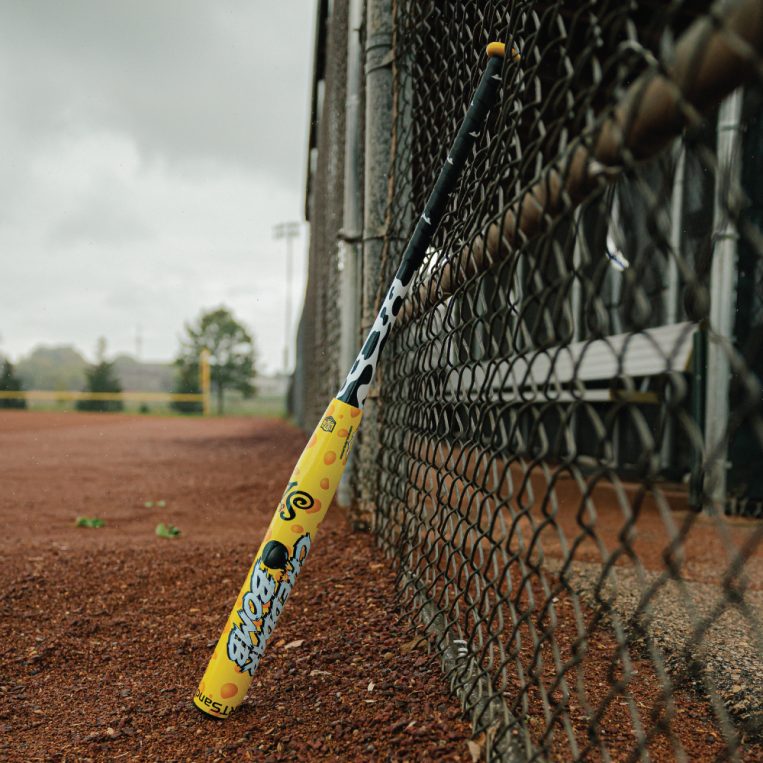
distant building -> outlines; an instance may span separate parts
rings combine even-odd
[[[281,373],[277,373],[272,375],[257,375],[255,383],[257,390],[257,396],[268,397],[282,397],[286,395],[287,390],[291,376]]]

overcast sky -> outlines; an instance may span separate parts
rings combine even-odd
[[[285,243],[271,239],[273,225],[283,220],[302,220],[314,4],[305,0],[145,0],[109,3],[101,0],[0,0],[0,351],[15,360],[39,344],[71,343],[92,358],[98,336],[107,337],[109,353],[136,352],[136,327],[141,326],[143,359],[171,359],[184,323],[205,308],[226,304],[255,332],[261,368],[273,371],[282,365],[286,284]],[[292,328],[296,325],[304,290],[306,229],[295,244]]]

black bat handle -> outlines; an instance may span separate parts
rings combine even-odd
[[[494,43],[487,49],[490,57],[466,114],[448,155],[427,201],[425,208],[407,245],[397,272],[397,276],[403,284],[407,285],[422,263],[446,208],[449,197],[455,188],[462,170],[482,129],[488,112],[497,101],[501,82],[501,72],[503,64],[503,55],[489,52]]]
[[[488,112],[497,100],[502,78],[501,73],[506,47],[503,43],[491,43],[487,48],[488,62],[454,142],[427,201],[425,208],[405,249],[401,263],[366,340],[337,396],[339,400],[360,409],[367,397],[382,350],[408,291],[414,275],[422,263],[443,215],[449,198],[484,124]],[[512,48],[511,53],[514,60],[518,60],[518,55]]]

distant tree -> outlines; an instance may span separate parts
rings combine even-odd
[[[16,375],[15,370],[11,362],[6,359],[3,363],[0,375],[0,391],[15,392],[19,392],[23,390],[23,385]],[[24,409],[28,406],[25,399],[8,398],[0,398],[0,408]]]
[[[89,366],[85,371],[86,381],[85,392],[99,393],[112,392],[121,392],[122,388],[112,362],[107,361],[105,357],[106,347],[105,339],[100,337],[96,354],[97,362]],[[113,412],[123,410],[123,402],[119,400],[79,400],[76,404],[77,410],[90,411]]]
[[[197,394],[201,392],[200,377],[200,370],[198,357],[194,362],[189,358],[179,358],[175,361],[176,371],[176,376],[173,391],[177,393],[193,393]],[[204,410],[201,402],[183,401],[176,401],[171,403],[171,408],[181,413],[191,414],[200,413]]]
[[[210,352],[211,381],[217,400],[217,414],[223,414],[225,389],[236,390],[246,397],[251,397],[255,392],[253,381],[256,375],[254,342],[250,333],[227,308],[222,307],[202,313],[195,323],[185,325],[185,336],[181,338],[181,347],[176,362],[179,372],[179,378],[185,378],[188,386],[198,383],[199,357],[204,347]]]
[[[60,346],[52,347],[38,346],[30,354],[20,359],[16,365],[16,371],[26,389],[53,390],[81,390],[84,383],[87,361],[77,350],[70,346]]]

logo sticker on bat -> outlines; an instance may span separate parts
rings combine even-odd
[[[296,514],[295,509],[308,510],[314,506],[315,500],[311,494],[306,491],[293,489],[299,484],[295,481],[288,483],[286,490],[283,495],[281,501],[282,508],[280,512],[281,520],[289,521],[295,518]]]

